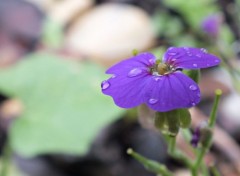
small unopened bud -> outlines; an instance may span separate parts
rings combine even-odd
[[[212,129],[208,127],[204,127],[206,128],[202,128],[200,134],[201,132],[200,142],[201,146],[205,148],[208,148],[210,146],[213,134]]]
[[[184,74],[185,73],[192,79],[197,83],[199,83],[201,72],[200,74],[200,69],[196,69],[198,70],[184,70]]]
[[[211,143],[212,135],[212,129],[208,127],[208,126],[207,122],[202,122],[195,130],[192,137],[191,143],[193,147],[197,147],[199,143],[202,146],[200,147],[208,148]]]
[[[155,127],[161,131],[161,132],[166,134],[170,136],[176,136],[178,133],[180,128],[185,128],[190,126],[191,122],[191,118],[190,114],[187,109],[176,109],[178,110],[174,110],[165,112],[156,112],[155,119],[154,124],[155,122]]]
[[[179,124],[181,128],[186,128],[190,127],[191,123],[191,116],[188,109],[179,109],[178,112],[179,120]]]
[[[137,49],[133,49],[132,52],[133,56],[137,56],[138,54],[139,53]]]

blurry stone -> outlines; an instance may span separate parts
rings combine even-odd
[[[146,11],[150,14],[154,14],[161,6],[161,1],[159,0],[96,0],[97,3],[115,2],[118,3],[126,3],[138,6],[139,7],[140,7]]]
[[[62,0],[57,3],[56,2],[49,11],[49,16],[55,21],[64,26],[65,25],[67,24],[76,17],[81,14],[93,5],[93,0]]]
[[[5,101],[4,101],[1,106],[0,109],[0,116],[5,119],[9,119],[14,118],[20,116],[21,112],[22,114],[23,109],[23,105],[19,100],[15,99],[10,99]]]
[[[217,89],[221,89],[223,93],[223,95],[225,95],[229,94],[231,90],[231,84],[226,82],[230,82],[227,75],[225,74],[220,70],[216,70],[215,72],[205,72],[203,73],[199,83],[200,91],[201,89],[202,99],[213,99],[215,96],[215,90]],[[221,77],[218,76],[221,75]]]
[[[0,67],[5,66],[15,62],[16,61],[26,54],[36,49],[37,45],[42,33],[42,24],[44,17],[44,15],[42,11],[32,4],[23,0],[0,0]]]
[[[80,18],[69,30],[66,43],[68,47],[81,53],[87,57],[87,58],[95,60],[97,62],[107,65],[111,65],[122,59],[129,58],[132,54],[132,50],[136,48],[139,52],[144,51],[153,46],[155,39],[155,35],[151,21],[150,17],[141,9],[130,5],[124,4],[116,4],[111,3],[102,5],[93,9]]]
[[[52,7],[56,1],[57,0],[25,0],[36,5],[42,9],[42,10],[46,11]]]
[[[222,114],[220,121],[220,123],[229,133],[238,135],[239,137],[240,121],[240,115],[239,111],[240,105],[240,96],[238,93],[234,93],[234,92],[222,100],[221,107],[219,108]]]

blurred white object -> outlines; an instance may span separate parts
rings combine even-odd
[[[93,5],[93,0],[62,0],[57,3],[56,2],[49,11],[49,15],[51,19],[55,21],[64,26],[64,25],[68,23],[72,20],[79,15],[80,15]]]
[[[98,6],[84,14],[70,29],[68,32],[67,41],[67,47],[80,53],[89,58],[106,65],[110,65],[120,60],[131,56],[133,48],[139,51],[144,51],[151,47],[154,44],[155,36],[152,23],[150,18],[146,12],[141,9],[137,7],[125,4],[119,4],[109,3],[99,6]]]

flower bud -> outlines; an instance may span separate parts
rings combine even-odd
[[[192,79],[197,83],[199,83],[200,77],[200,73],[201,75],[200,70],[201,69],[196,69],[198,70],[184,70],[184,74],[185,73]]]
[[[187,109],[176,109],[178,110],[174,110],[165,112],[156,112],[155,119],[154,124],[155,122],[155,127],[161,131],[161,132],[166,134],[170,136],[175,136],[178,134],[179,130],[179,128],[186,128],[190,126],[191,122],[191,118],[190,114]]]
[[[179,119],[179,124],[181,128],[186,128],[190,127],[191,123],[191,116],[188,110],[189,109],[179,109],[178,111],[179,115],[178,113]]]
[[[213,134],[212,129],[208,127],[204,127],[206,128],[202,128],[200,132],[201,133],[200,142],[201,146],[205,148],[208,148],[210,146]]]

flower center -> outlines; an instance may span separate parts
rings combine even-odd
[[[164,75],[169,74],[178,70],[179,70],[181,69],[177,69],[173,66],[165,63],[156,62],[156,64],[152,67],[150,68],[150,72],[151,74],[156,76],[160,76]]]
[[[169,72],[170,71],[172,70],[170,69],[169,65],[163,63],[159,63],[157,66],[157,71],[159,75],[163,75]]]

